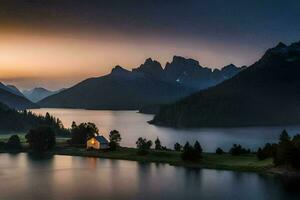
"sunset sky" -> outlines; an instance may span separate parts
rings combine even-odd
[[[218,68],[231,63],[238,65],[250,65],[258,59],[266,49],[276,44],[280,41],[288,43],[300,40],[300,0],[281,1],[273,0],[254,0],[250,1],[236,0],[189,0],[185,1],[167,0],[112,0],[108,1],[70,0],[6,0],[1,0],[0,5],[0,81],[18,86],[23,89],[41,86],[51,89],[56,89],[70,86],[85,78],[100,76],[110,72],[111,68],[118,64],[129,69],[136,67],[149,57],[160,61],[163,65],[172,59],[173,55],[179,55],[196,59],[204,66]]]

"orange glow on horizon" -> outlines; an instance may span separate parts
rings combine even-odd
[[[195,46],[191,41],[177,39],[178,43],[175,44],[167,40],[166,41],[153,38],[133,38],[129,36],[119,35],[115,33],[104,32],[101,34],[89,33],[51,32],[40,32],[11,29],[1,29],[0,34],[0,81],[16,85],[22,88],[29,88],[37,86],[43,86],[52,89],[56,89],[64,87],[69,87],[81,80],[91,77],[97,77],[109,73],[114,66],[119,65],[128,69],[137,67],[144,62],[146,58],[151,57],[159,61],[164,66],[167,61],[171,61],[174,55],[179,55],[199,60],[201,66],[211,66],[220,67],[225,65],[231,63],[234,58],[227,55],[219,54],[210,48],[205,48],[208,46],[204,41],[202,46]]]

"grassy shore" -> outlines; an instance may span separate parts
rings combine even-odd
[[[196,162],[190,162],[182,161],[180,152],[172,151],[161,151],[151,150],[148,155],[142,156],[137,154],[137,149],[133,148],[122,148],[116,151],[88,151],[82,148],[64,147],[57,147],[52,153],[56,155],[85,156],[83,157],[95,157],[113,159],[128,160],[141,162],[145,162],[166,163],[171,165],[189,167],[197,168],[216,169],[228,170],[243,171],[262,172],[267,170],[273,167],[272,163],[272,159],[268,159],[263,161],[259,161],[254,154],[247,155],[235,156],[228,154],[219,155],[212,153],[203,153],[203,158]]]
[[[133,148],[121,148],[116,151],[112,151],[96,150],[89,151],[84,148],[79,148],[71,147],[66,143],[67,138],[58,138],[56,146],[50,153],[54,155],[67,155],[72,156],[93,157],[113,159],[126,160],[136,161],[141,162],[145,162],[166,163],[171,165],[189,167],[197,168],[216,169],[228,170],[243,171],[262,172],[267,171],[273,167],[272,160],[273,159],[269,159],[261,161],[257,159],[256,155],[252,154],[238,156],[234,156],[227,154],[218,155],[214,153],[203,153],[202,159],[196,162],[189,162],[181,160],[181,152],[173,151],[164,151],[150,150],[149,154],[142,156],[137,154],[137,149]],[[23,135],[21,137],[21,141],[24,148],[23,152],[28,152],[28,145],[24,141],[25,139]],[[0,139],[0,141],[6,141],[8,137],[2,136]],[[0,150],[0,153],[9,153],[4,150]]]

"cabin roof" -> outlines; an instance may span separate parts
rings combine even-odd
[[[98,135],[100,136],[95,136],[95,139],[102,144],[107,144],[110,142],[103,136],[102,136]]]

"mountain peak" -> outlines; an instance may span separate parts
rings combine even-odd
[[[165,71],[167,74],[168,78],[175,79],[175,80],[184,73],[186,73],[196,71],[202,69],[202,67],[200,66],[198,61],[193,59],[181,57],[182,56],[174,56],[172,62],[166,64]]]
[[[279,42],[275,47],[268,49],[264,55],[260,60],[262,62],[268,62],[269,64],[265,66],[272,66],[277,62],[289,62],[298,61],[300,58],[300,42],[292,43],[292,44],[288,46],[284,44],[281,42]]]
[[[118,65],[116,66],[111,70],[111,74],[122,74],[130,72],[131,71],[129,71]]]
[[[176,56],[176,54],[173,58],[172,63],[180,64],[184,63],[193,65],[198,66],[200,65],[198,61],[190,58],[186,58],[181,56]]]
[[[144,64],[140,65],[139,67],[132,70],[134,72],[139,72],[150,75],[157,78],[162,78],[164,72],[162,67],[160,63],[158,61],[154,60],[151,59],[153,58],[149,58],[145,60]]]
[[[150,68],[163,69],[161,65],[158,61],[154,60],[151,59],[153,58],[149,58],[145,60],[144,64],[140,65],[139,69],[140,68]]]
[[[263,57],[241,73],[238,73],[235,78],[232,78],[214,87],[208,88],[176,102],[162,107],[151,122],[155,124],[160,125],[184,128],[207,127],[220,127],[224,126],[228,127],[270,125],[290,125],[299,124],[300,120],[300,109],[299,105],[300,99],[300,79],[298,78],[300,71],[299,65],[300,61],[300,43],[295,43],[287,46],[280,42],[276,47],[269,49]],[[222,75],[230,78],[228,74],[223,73]],[[239,67],[238,70],[243,70]]]
[[[147,63],[152,63],[153,62],[152,58],[147,58],[144,63],[146,64]]]
[[[281,42],[280,42],[274,47],[277,48],[282,48],[287,47],[287,45]]]
[[[237,68],[237,66],[231,63],[231,64],[225,66],[221,69],[232,68]]]

